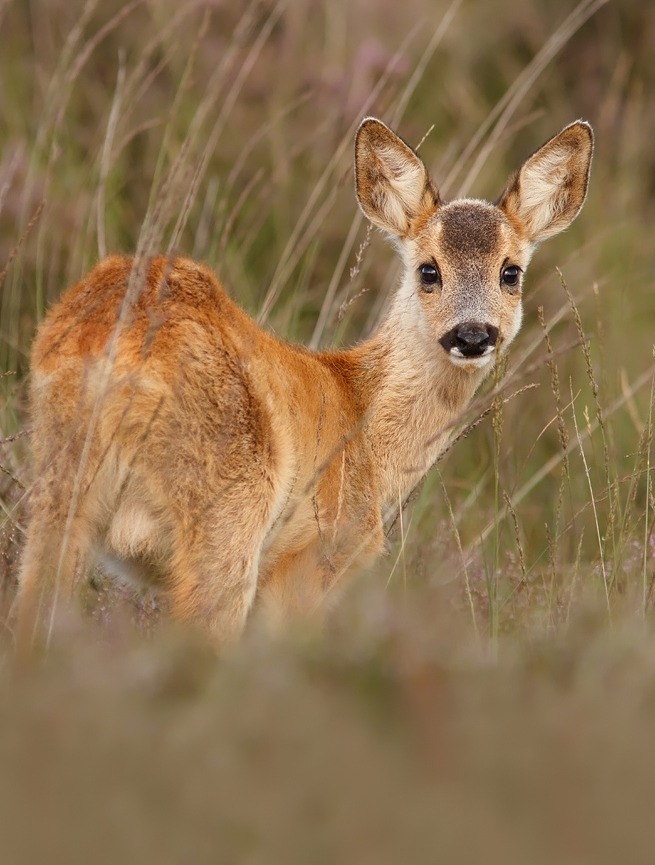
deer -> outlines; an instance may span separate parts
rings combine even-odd
[[[18,634],[29,643],[51,620],[58,602],[71,603],[81,578],[96,561],[112,576],[157,588],[173,618],[198,625],[221,648],[240,638],[253,607],[278,624],[325,609],[351,576],[370,565],[385,550],[384,515],[418,483],[452,439],[455,426],[480,385],[515,338],[522,322],[522,281],[535,246],[567,228],[581,211],[587,192],[594,138],[590,124],[576,120],[537,149],[509,179],[496,203],[470,198],[443,201],[422,160],[410,146],[379,119],[366,117],[356,132],[354,164],[356,198],[365,217],[393,241],[403,267],[399,284],[376,331],[351,348],[317,351],[283,341],[257,323],[228,295],[209,266],[178,256],[107,257],[53,304],[38,329],[31,353],[30,405],[35,478],[18,581]]]

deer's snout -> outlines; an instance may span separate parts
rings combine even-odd
[[[466,322],[457,325],[449,331],[440,339],[440,343],[446,351],[460,357],[469,358],[476,358],[489,353],[495,347],[499,333],[498,328],[492,325],[473,322]]]

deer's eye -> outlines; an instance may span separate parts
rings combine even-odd
[[[501,273],[501,284],[509,288],[516,288],[519,284],[520,280],[521,268],[515,265],[511,265],[504,268]]]
[[[434,290],[434,288],[441,285],[441,276],[438,268],[435,263],[425,263],[419,266],[419,273],[420,281],[424,291],[429,293]]]

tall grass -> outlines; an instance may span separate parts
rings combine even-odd
[[[181,838],[196,838],[199,862],[219,835],[227,850],[246,851],[250,861],[316,861],[357,856],[357,861],[399,861],[388,822],[418,846],[440,843],[447,861],[488,860],[518,861],[613,862],[610,842],[619,838],[630,861],[641,861],[640,837],[608,791],[634,774],[633,815],[646,815],[653,645],[653,371],[655,167],[655,71],[651,59],[655,11],[638,0],[531,0],[527,3],[336,0],[212,2],[7,0],[0,5],[0,280],[1,512],[0,621],[6,621],[0,675],[0,729],[0,794],[42,765],[51,785],[70,768],[70,802],[83,803],[98,833],[108,826],[80,792],[92,769],[106,782],[112,804],[130,789],[138,799],[133,812],[151,830],[149,855],[173,862],[178,841],[151,801],[158,786],[186,785],[192,802],[211,800],[225,772],[255,804],[251,814],[220,794],[219,833],[204,806],[187,807],[171,796],[159,811],[182,814]],[[41,673],[11,677],[10,609],[31,481],[26,396],[30,339],[48,304],[106,252],[180,251],[211,263],[234,298],[278,334],[316,346],[351,343],[367,334],[379,319],[397,277],[392,253],[357,213],[351,180],[352,133],[363,113],[377,113],[415,143],[444,193],[496,196],[510,170],[564,124],[581,115],[594,124],[597,146],[588,202],[572,229],[537,253],[527,279],[524,327],[507,363],[462,419],[457,442],[388,522],[389,555],[347,593],[324,635],[296,635],[274,649],[255,632],[221,669],[191,638],[156,627],[156,600],[121,594],[96,576],[85,594],[94,628],[77,622]],[[280,796],[298,816],[288,836],[278,834],[263,805],[301,752],[312,770],[296,775],[312,802],[299,802],[289,786]],[[323,830],[342,795],[354,810],[376,785],[371,821],[358,835],[337,807],[335,842]],[[114,861],[131,862],[130,823],[117,804]],[[52,754],[34,758],[40,712],[52,712]],[[65,797],[56,823],[63,834],[52,858],[71,862]],[[578,859],[568,853],[566,802],[583,813],[577,825]],[[0,835],[27,844],[13,810],[2,807]],[[25,723],[30,737],[13,765],[9,743]],[[91,833],[80,835],[86,861],[103,859]],[[588,781],[605,823],[594,822],[582,792]],[[121,769],[115,785],[107,779],[119,753],[139,770]],[[130,740],[144,742],[151,728],[158,744],[140,753]],[[512,809],[523,818],[529,837],[517,833]],[[188,765],[205,767],[194,780]]]

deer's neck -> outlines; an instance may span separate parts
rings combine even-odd
[[[363,412],[363,424],[372,446],[378,466],[380,487],[385,505],[395,503],[409,492],[432,465],[456,432],[463,412],[488,370],[457,368],[434,338],[423,338],[415,323],[406,320],[410,313],[393,307],[388,317],[370,339],[352,350]]]

